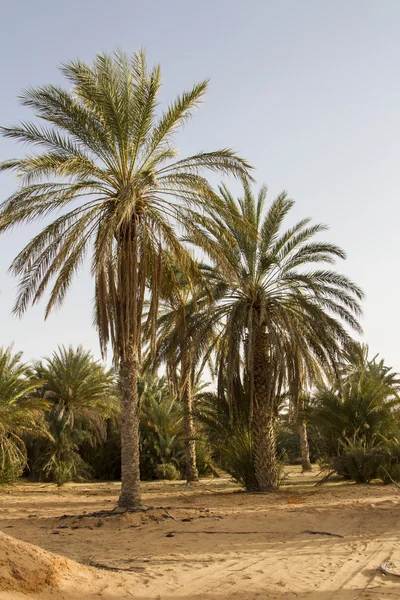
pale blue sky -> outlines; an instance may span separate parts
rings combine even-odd
[[[183,154],[229,146],[234,148],[254,165],[258,183],[267,182],[272,197],[285,188],[296,201],[295,217],[310,216],[331,226],[328,237],[346,249],[349,259],[339,267],[365,289],[367,296],[364,306],[364,338],[374,352],[378,352],[400,371],[400,338],[398,262],[400,241],[398,237],[400,177],[400,1],[396,0],[201,0],[156,0],[145,2],[134,0],[68,0],[22,0],[2,4],[0,123],[6,125],[31,117],[29,111],[19,106],[16,97],[24,86],[60,82],[57,63],[77,57],[90,61],[98,50],[120,47],[129,52],[145,45],[150,62],[161,62],[164,84],[161,98],[167,100],[202,78],[211,77],[206,103],[181,134],[178,143]],[[51,353],[58,343],[82,344],[99,356],[96,333],[92,327],[92,284],[86,272],[79,276],[63,308],[43,323],[43,304],[30,310],[21,321],[11,316],[16,283],[6,272],[12,258],[38,227],[16,230],[11,236],[0,238],[0,346],[15,342],[15,347],[24,351],[26,359]],[[24,151],[9,141],[0,140],[0,161]],[[0,197],[1,201],[16,187],[12,175],[0,176]]]

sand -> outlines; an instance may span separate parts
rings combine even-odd
[[[141,514],[102,514],[115,506],[119,485],[115,483],[71,484],[59,490],[53,485],[25,484],[0,489],[0,529],[5,535],[0,535],[0,599],[83,600],[128,598],[145,599],[236,599],[371,600],[400,598],[400,578],[383,575],[377,568],[387,558],[400,568],[400,492],[393,486],[370,485],[364,486],[339,482],[316,488],[315,474],[302,476],[297,468],[291,468],[282,490],[273,494],[244,494],[227,479],[204,481],[198,486],[188,488],[181,482],[156,482],[143,485],[145,502],[149,509]]]

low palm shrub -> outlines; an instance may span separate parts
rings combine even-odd
[[[369,442],[360,439],[354,442],[350,440],[341,441],[342,450],[340,454],[330,458],[325,465],[333,470],[340,476],[358,483],[369,483],[374,480],[380,480],[385,483],[389,483],[393,481],[400,481],[400,442],[396,439],[388,440],[384,438],[374,438]]]
[[[9,433],[5,436],[4,431],[0,431],[0,484],[8,484],[13,482],[22,475],[27,463],[27,455],[25,446],[23,442],[19,437]]]
[[[156,466],[154,470],[154,474],[157,479],[164,480],[175,480],[179,478],[179,472],[177,468],[174,464],[170,463],[161,463]]]
[[[184,447],[181,405],[171,395],[165,379],[147,375],[140,380],[139,391],[141,402],[140,430],[141,448],[140,459],[141,475],[143,479],[149,479],[160,478],[158,468],[166,464],[173,464],[179,474],[180,465],[184,458]]]
[[[348,440],[342,443],[342,452],[338,455],[331,458],[328,465],[340,476],[358,483],[368,483],[374,479],[377,479],[381,470],[383,464],[387,466],[387,454],[384,449],[378,445],[370,444],[364,440],[359,440],[355,442]]]
[[[372,448],[374,453],[379,453],[382,447],[382,440],[396,440],[399,434],[399,420],[400,400],[398,380],[384,364],[373,359],[372,361],[357,363],[337,382],[330,386],[321,386],[315,394],[307,413],[312,438],[325,457],[335,457],[339,455],[352,454],[368,459]]]
[[[231,435],[226,439],[224,445],[220,448],[221,458],[221,466],[231,475],[234,480],[246,490],[251,492],[258,491],[258,485],[256,477],[254,462],[253,442],[251,432],[248,427],[237,427],[231,430]]]
[[[34,460],[32,466],[32,478],[39,481],[47,481],[56,483],[59,487],[70,481],[81,481],[89,478],[91,474],[90,466],[86,463],[80,454],[79,449],[81,444],[87,436],[87,432],[81,429],[76,429],[71,431],[66,420],[57,416],[53,411],[48,419],[49,435],[47,439],[37,446]]]
[[[255,472],[253,440],[249,420],[249,391],[238,384],[236,391],[235,403],[229,404],[226,393],[222,394],[207,392],[202,395],[196,414],[210,443],[212,450],[212,460],[223,470],[230,474],[234,480],[246,490],[252,492],[259,490]]]

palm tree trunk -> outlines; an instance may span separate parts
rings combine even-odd
[[[138,373],[138,359],[132,351],[125,360],[121,360],[119,373],[120,377],[121,407],[121,493],[118,502],[119,506],[128,509],[136,509],[141,507],[140,492],[139,442],[139,412],[140,412],[138,391],[137,387]]]
[[[309,448],[307,432],[307,426],[305,421],[302,421],[299,426],[299,433],[300,447],[302,463],[302,468],[303,472],[308,471],[312,471],[312,467],[310,459],[310,455]]]
[[[267,345],[266,333],[261,327],[257,325],[254,343],[254,357],[253,361],[254,377],[254,404],[251,424],[253,440],[255,473],[260,492],[271,491],[277,489],[279,472],[276,454],[276,439],[274,406],[271,405],[271,386],[268,380],[268,360],[266,351]]]
[[[191,371],[190,362],[185,352],[182,357],[181,367],[182,387],[183,416],[184,438],[185,436],[186,479],[188,484],[196,482],[199,480],[196,460],[196,447],[195,443],[196,437],[193,416],[193,404],[191,378]]]
[[[255,410],[253,414],[252,431],[254,450],[254,455],[255,473],[260,493],[278,489],[278,469],[276,457],[276,448],[275,417],[268,411],[260,410]]]

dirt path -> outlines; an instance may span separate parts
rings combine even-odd
[[[130,598],[178,599],[203,598],[252,600],[259,599],[347,600],[400,598],[400,579],[381,575],[377,569],[382,561],[389,557],[400,568],[400,495],[393,486],[361,486],[337,484],[315,489],[315,479],[302,477],[295,468],[281,492],[269,495],[243,494],[227,480],[215,480],[191,489],[177,482],[145,484],[145,502],[152,508],[141,515],[87,516],[93,512],[114,507],[118,492],[118,484],[70,485],[60,491],[52,486],[26,484],[5,490],[0,495],[0,531],[86,565],[95,564],[108,568],[90,570],[100,580],[88,590],[63,591],[62,600],[76,600]],[[0,593],[1,600],[14,598]],[[315,534],[309,532],[327,532],[335,535]]]

